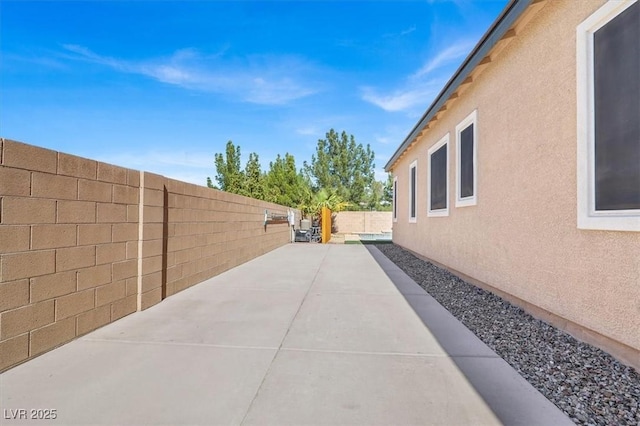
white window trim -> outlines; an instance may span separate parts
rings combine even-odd
[[[393,202],[392,206],[393,216],[393,222],[397,222],[398,220],[398,214],[397,193],[398,183],[397,185],[398,180],[397,176],[394,176],[393,183]]]
[[[444,217],[449,215],[449,168],[450,170],[449,162],[449,148],[448,144],[449,140],[449,133],[448,133],[428,150],[428,161],[427,184],[427,204],[428,206],[427,217]],[[444,209],[432,210],[431,207],[431,158],[432,154],[446,144],[447,145],[446,152],[446,193],[447,207]]]
[[[409,177],[408,182],[409,180],[408,190],[409,188],[408,197],[408,202],[409,200],[408,206],[409,208],[408,213],[409,219],[409,223],[417,223],[418,207],[418,175],[417,160],[414,160],[409,167]],[[411,191],[412,185],[415,185],[415,204],[414,208],[415,216],[411,218]],[[415,177],[416,175],[415,183],[412,182],[411,177],[411,169],[415,168]]]
[[[472,206],[477,205],[477,110],[475,110],[456,126],[456,196],[455,207],[461,207]],[[473,123],[473,196],[461,197],[461,132],[467,128],[467,127]]]
[[[577,228],[582,229],[623,231],[640,231],[640,210],[595,211],[595,156],[593,74],[593,34],[637,1],[638,0],[627,0],[618,2],[611,1],[607,2],[578,26],[576,35],[577,83]]]

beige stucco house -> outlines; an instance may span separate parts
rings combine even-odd
[[[384,167],[394,175],[393,242],[456,273],[471,282],[492,291],[580,339],[599,346],[626,363],[640,368],[640,0],[513,0],[504,9]]]

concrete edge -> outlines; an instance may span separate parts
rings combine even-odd
[[[392,262],[375,246],[364,245],[369,252],[423,322],[474,388],[504,425],[573,425],[574,423],[557,407],[529,383],[512,367],[500,357],[397,266]]]

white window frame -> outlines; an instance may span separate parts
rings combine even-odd
[[[444,217],[449,215],[449,208],[450,204],[449,199],[449,186],[450,182],[449,175],[450,170],[449,161],[449,154],[450,150],[448,144],[450,135],[448,133],[428,150],[428,161],[427,184],[427,204],[428,206],[427,217]],[[438,150],[446,144],[446,193],[447,207],[443,209],[433,210],[431,208],[431,162],[432,154]]]
[[[456,126],[456,197],[455,206],[460,207],[473,206],[477,205],[477,110],[475,110]],[[473,196],[461,197],[461,132],[473,123]]]
[[[408,210],[409,223],[417,223],[418,207],[418,174],[417,159],[410,164],[409,169],[408,181],[409,181],[408,189],[409,189],[408,195],[408,199],[409,203],[408,202],[409,212]],[[415,215],[413,218],[411,215],[411,205],[412,199],[411,195],[413,185],[415,185],[414,192],[415,190],[415,202],[414,211]],[[415,167],[415,182],[412,182],[411,175],[411,170]]]
[[[639,0],[608,1],[578,26],[576,36],[577,82],[577,228],[582,229],[623,231],[640,231],[640,209],[611,211],[595,211],[595,177],[594,88],[594,56],[593,47],[594,33]]]
[[[393,222],[397,222],[398,220],[398,211],[397,196],[398,180],[397,176],[394,176],[393,181],[393,202],[392,206],[393,216]]]

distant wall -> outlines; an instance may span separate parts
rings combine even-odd
[[[0,139],[0,372],[131,313],[150,307],[171,295],[289,242],[291,234],[287,225],[263,225],[264,211],[287,212],[285,207],[174,180],[150,173],[133,170],[7,140]]]
[[[378,233],[392,230],[392,212],[362,211],[342,211],[335,214],[333,225],[334,231],[338,233]]]

